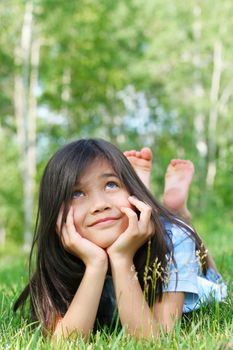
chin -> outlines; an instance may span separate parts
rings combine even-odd
[[[105,242],[101,243],[103,242],[97,244],[98,243],[96,243],[99,247],[103,249],[106,249],[110,247],[114,242],[115,241],[111,241],[109,242]]]
[[[114,238],[110,240],[110,238],[108,241],[100,242],[93,242],[100,247],[100,248],[105,249],[109,248],[118,238],[120,236],[118,236]]]

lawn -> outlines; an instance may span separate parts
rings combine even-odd
[[[0,349],[89,349],[144,349],[224,349],[227,342],[233,339],[233,228],[230,220],[222,220],[214,218],[211,214],[208,220],[208,224],[195,218],[196,226],[199,232],[204,232],[203,237],[205,242],[215,259],[220,271],[228,285],[229,295],[225,302],[218,304],[213,304],[203,307],[200,311],[187,319],[183,319],[181,323],[177,325],[174,333],[170,335],[162,334],[159,340],[144,340],[138,341],[125,335],[122,331],[118,332],[116,331],[111,334],[104,330],[94,335],[90,338],[89,342],[85,343],[80,338],[60,341],[59,344],[53,345],[47,340],[42,337],[40,328],[39,326],[31,327],[26,318],[12,312],[12,306],[19,292],[25,284],[27,277],[27,255],[21,252],[20,248],[12,244],[8,244],[5,248],[0,250],[0,313],[1,317],[0,322]],[[224,227],[222,227],[222,222],[224,222]]]

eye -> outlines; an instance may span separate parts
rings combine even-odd
[[[74,191],[72,195],[72,198],[76,199],[74,198],[79,198],[84,196],[84,192],[80,191],[76,190],[78,191]]]
[[[112,181],[108,181],[110,182],[107,182],[106,187],[106,189],[112,189],[120,187],[119,186],[116,182]]]

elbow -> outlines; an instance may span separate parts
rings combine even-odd
[[[61,339],[61,338],[65,339],[70,338],[75,339],[79,338],[83,341],[85,342],[88,341],[90,336],[91,332],[90,330],[79,329],[75,327],[70,327],[62,325],[62,322],[60,322],[55,328],[52,334],[52,338],[55,340]]]

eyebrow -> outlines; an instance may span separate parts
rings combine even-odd
[[[106,178],[113,177],[117,179],[119,179],[119,177],[114,173],[104,173],[100,175],[100,178]],[[85,185],[86,184],[80,183],[79,181],[75,184],[75,188],[77,188],[81,186],[81,187]]]
[[[120,178],[114,173],[104,173],[103,175],[102,173],[100,177],[107,178],[107,177],[111,177]]]

